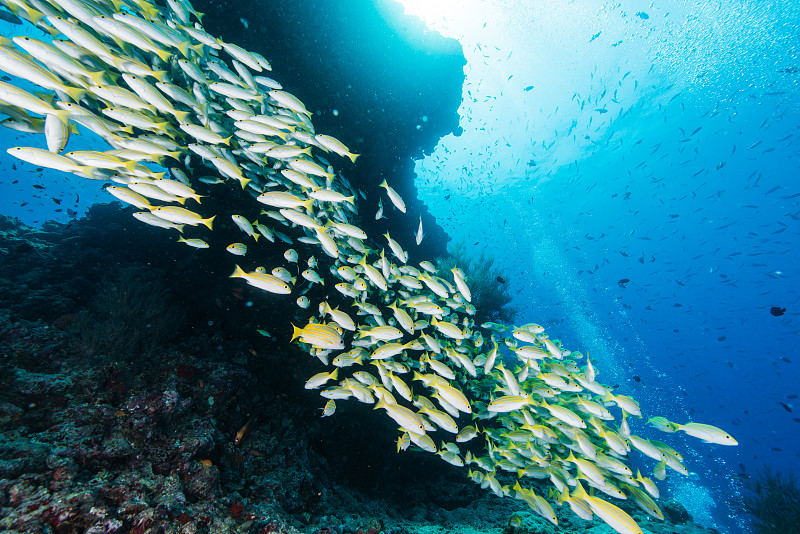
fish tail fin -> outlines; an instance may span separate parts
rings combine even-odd
[[[302,333],[302,329],[296,327],[293,323],[289,323],[292,325],[293,331],[292,336],[290,341],[293,341],[299,337]]]
[[[229,277],[232,278],[240,278],[244,276],[245,274],[244,270],[237,264],[234,271]]]
[[[360,154],[346,153],[347,157],[351,160],[352,163],[355,163],[357,158],[361,155]]]
[[[123,167],[129,171],[133,172],[134,171],[138,168],[138,162],[133,160],[127,160],[123,165]]]
[[[185,42],[181,42],[174,45],[176,46],[176,47],[182,55],[188,59],[190,58],[189,53],[189,43]]]
[[[166,157],[170,157],[176,161],[180,161],[181,152],[177,151],[173,151],[175,152],[168,152],[160,157],[160,161],[157,162],[164,167],[163,162]]]
[[[171,52],[164,50],[153,51],[164,63],[167,63],[172,56],[173,55]]]
[[[67,86],[63,86],[61,90],[66,94],[73,100],[78,103],[80,100],[87,92],[85,89],[76,87]]]
[[[88,73],[89,77],[95,85],[99,85],[101,86],[107,84],[106,71],[89,71]]]
[[[213,230],[213,221],[216,217],[216,215],[206,219],[201,219],[201,222],[211,230]]]
[[[194,50],[198,56],[204,56],[204,47],[207,46],[202,43],[199,43],[195,45],[190,45],[190,48]]]
[[[670,428],[672,432],[675,432],[680,429],[678,428],[682,425],[678,425],[680,424],[669,421],[667,421],[667,426]]]
[[[191,118],[192,112],[186,111],[174,110],[173,114],[177,120],[181,123],[188,123]],[[174,153],[170,153],[170,155],[172,154]],[[177,157],[174,159],[178,159]]]
[[[38,26],[40,21],[45,17],[44,13],[32,8],[27,8],[25,12],[30,19],[31,23]]]

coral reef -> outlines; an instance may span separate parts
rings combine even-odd
[[[450,256],[437,259],[437,267],[442,272],[448,272],[455,267],[459,267],[464,271],[472,292],[473,300],[476,310],[476,322],[481,323],[487,321],[511,323],[516,313],[511,304],[512,296],[507,286],[508,278],[496,265],[492,257],[483,252],[478,256],[474,256],[464,242],[455,242],[450,244]]]
[[[139,352],[150,354],[180,329],[185,313],[179,305],[170,305],[169,294],[162,276],[147,276],[141,268],[130,267],[113,272],[100,284],[86,311],[81,313],[76,321],[76,328],[80,331],[82,344],[89,354],[104,353],[122,357]]]
[[[764,467],[749,481],[748,488],[752,493],[745,500],[746,509],[755,519],[755,534],[800,534],[800,487],[794,473],[773,470],[768,467]]]
[[[428,534],[434,531],[511,533],[556,532],[556,528],[510,499],[499,499],[464,481],[461,472],[426,453],[395,454],[387,420],[364,405],[343,405],[335,426],[319,416],[318,396],[302,387],[315,365],[298,349],[262,336],[242,336],[242,326],[264,312],[258,305],[249,307],[230,290],[213,298],[189,276],[172,281],[166,296],[168,307],[195,297],[193,309],[174,338],[163,337],[148,353],[120,359],[107,355],[87,356],[73,321],[42,308],[25,308],[26,318],[13,310],[18,304],[7,299],[0,308],[0,527],[8,533],[80,532],[215,532],[339,534]],[[26,242],[41,255],[15,287],[23,295],[56,270],[63,272],[58,283],[39,293],[43,301],[60,299],[64,288],[83,287],[87,276],[58,244],[67,238],[92,243],[90,254],[100,270],[113,264],[147,278],[157,277],[181,258],[149,251],[177,249],[158,232],[143,246],[119,252],[120,229],[131,219],[123,210],[98,208],[88,218],[39,232],[7,220],[0,238],[2,281],[30,254]],[[680,525],[653,522],[631,508],[629,512],[651,533],[693,534],[707,532],[691,522]],[[587,524],[559,509],[560,532],[583,532]],[[61,306],[67,317],[77,317],[93,299],[63,299]],[[196,270],[214,272],[214,258],[193,257]],[[521,518],[520,525],[504,528],[514,513]],[[238,320],[220,323],[218,317],[231,314]]]

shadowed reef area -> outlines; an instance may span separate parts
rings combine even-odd
[[[560,509],[558,529],[511,499],[499,499],[464,478],[463,471],[422,452],[395,453],[395,428],[388,418],[360,403],[342,403],[335,418],[320,418],[320,396],[303,389],[305,379],[318,370],[318,362],[286,342],[286,332],[276,328],[271,339],[258,334],[255,328],[285,325],[296,310],[271,308],[268,297],[229,280],[212,254],[174,245],[172,238],[156,229],[144,229],[122,208],[114,205],[95,207],[86,218],[66,226],[47,225],[39,232],[3,218],[0,228],[0,482],[0,528],[8,532],[204,532],[411,533],[454,532],[533,533],[612,532],[599,522],[587,523]],[[678,503],[661,501],[667,521],[653,522],[635,507],[625,507],[648,533],[690,534],[704,532]],[[141,280],[157,281],[159,300],[140,298]],[[151,320],[145,325],[125,308],[132,303]],[[514,513],[521,519],[521,527],[507,526]],[[113,328],[103,328],[114,317]]]

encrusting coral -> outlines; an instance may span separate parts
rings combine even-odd
[[[469,276],[455,266],[446,273],[425,260],[413,267],[404,248],[387,233],[381,246],[354,223],[357,193],[325,158],[340,156],[358,158],[339,140],[314,131],[310,113],[302,102],[264,74],[272,68],[263,56],[208,35],[188,0],[168,0],[165,8],[144,0],[65,0],[48,2],[1,2],[17,17],[60,39],[49,43],[27,36],[0,42],[0,69],[40,86],[36,95],[10,83],[0,82],[1,111],[14,119],[4,125],[44,133],[47,148],[11,147],[8,153],[29,163],[113,183],[105,189],[115,197],[142,210],[133,214],[142,223],[180,234],[179,241],[190,247],[232,253],[231,274],[272,297],[277,306],[308,310],[308,317],[291,337],[327,368],[305,383],[327,399],[322,415],[333,415],[337,400],[354,399],[383,410],[398,425],[398,451],[414,446],[467,469],[470,479],[499,496],[517,498],[551,523],[559,523],[551,502],[566,504],[581,519],[600,518],[620,533],[641,533],[633,518],[606,498],[630,499],[654,518],[662,519],[655,482],[631,470],[627,456],[635,449],[655,461],[654,476],[663,480],[667,467],[687,475],[681,455],[667,445],[632,433],[627,417],[642,417],[637,402],[597,382],[592,364],[547,335],[543,327],[533,323],[517,327],[494,322],[476,322]],[[737,442],[721,429],[696,423],[678,424],[655,417],[650,422],[664,432],[682,431],[713,443],[733,445]],[[113,148],[103,151],[64,151],[75,123],[95,133]],[[385,181],[386,203],[405,213],[405,201]],[[622,413],[617,426],[609,407]],[[170,179],[160,168],[169,167]]]

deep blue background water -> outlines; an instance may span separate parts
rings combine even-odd
[[[515,291],[520,322],[538,321],[570,348],[587,351],[602,369],[602,379],[639,399],[645,413],[675,420],[706,422],[729,430],[739,441],[739,447],[725,448],[643,430],[646,436],[679,445],[693,474],[688,485],[673,477],[672,491],[709,525],[736,509],[741,483],[763,465],[795,471],[800,463],[798,308],[800,189],[798,109],[800,13],[792,3],[698,4],[689,2],[549,5],[498,1],[506,17],[475,2],[467,3],[484,15],[471,21],[446,14],[430,18],[435,26],[461,40],[468,60],[460,136],[450,136],[418,165],[420,195],[450,235],[497,257]],[[769,312],[773,305],[787,308],[779,318]],[[738,517],[724,525],[738,529]],[[710,502],[726,502],[712,512]]]
[[[461,111],[463,134],[447,139],[418,164],[416,185],[427,208],[454,238],[496,256],[514,291],[520,322],[537,321],[570,349],[588,352],[600,368],[602,380],[639,399],[646,414],[710,423],[727,429],[739,440],[739,447],[727,448],[648,431],[635,422],[635,431],[669,442],[685,452],[692,475],[689,486],[674,477],[673,491],[696,501],[693,511],[736,530],[738,521],[724,519],[737,505],[741,481],[764,465],[797,471],[800,462],[800,362],[800,296],[797,282],[800,271],[800,111],[799,10],[788,2],[740,5],[699,6],[676,2],[657,6],[635,5],[564,7],[560,19],[531,15],[531,23],[509,26],[503,42],[492,43],[479,22],[462,41],[468,62]],[[52,217],[63,221],[103,196],[98,185],[59,173],[39,173],[1,153],[0,211],[34,225]],[[1,131],[0,146],[40,145],[42,140]],[[542,31],[542,42],[512,40],[535,28]],[[295,90],[311,110],[316,108],[314,91]],[[334,132],[349,144],[357,143],[358,130]],[[425,128],[425,120],[416,109],[407,122]],[[413,231],[416,217],[390,220]],[[772,305],[787,308],[780,318],[770,313]],[[373,211],[377,200],[371,196],[361,209]],[[0,34],[21,34],[3,23]],[[82,136],[71,149],[94,141]],[[336,41],[316,45],[336,49]],[[359,99],[343,96],[350,107]]]

